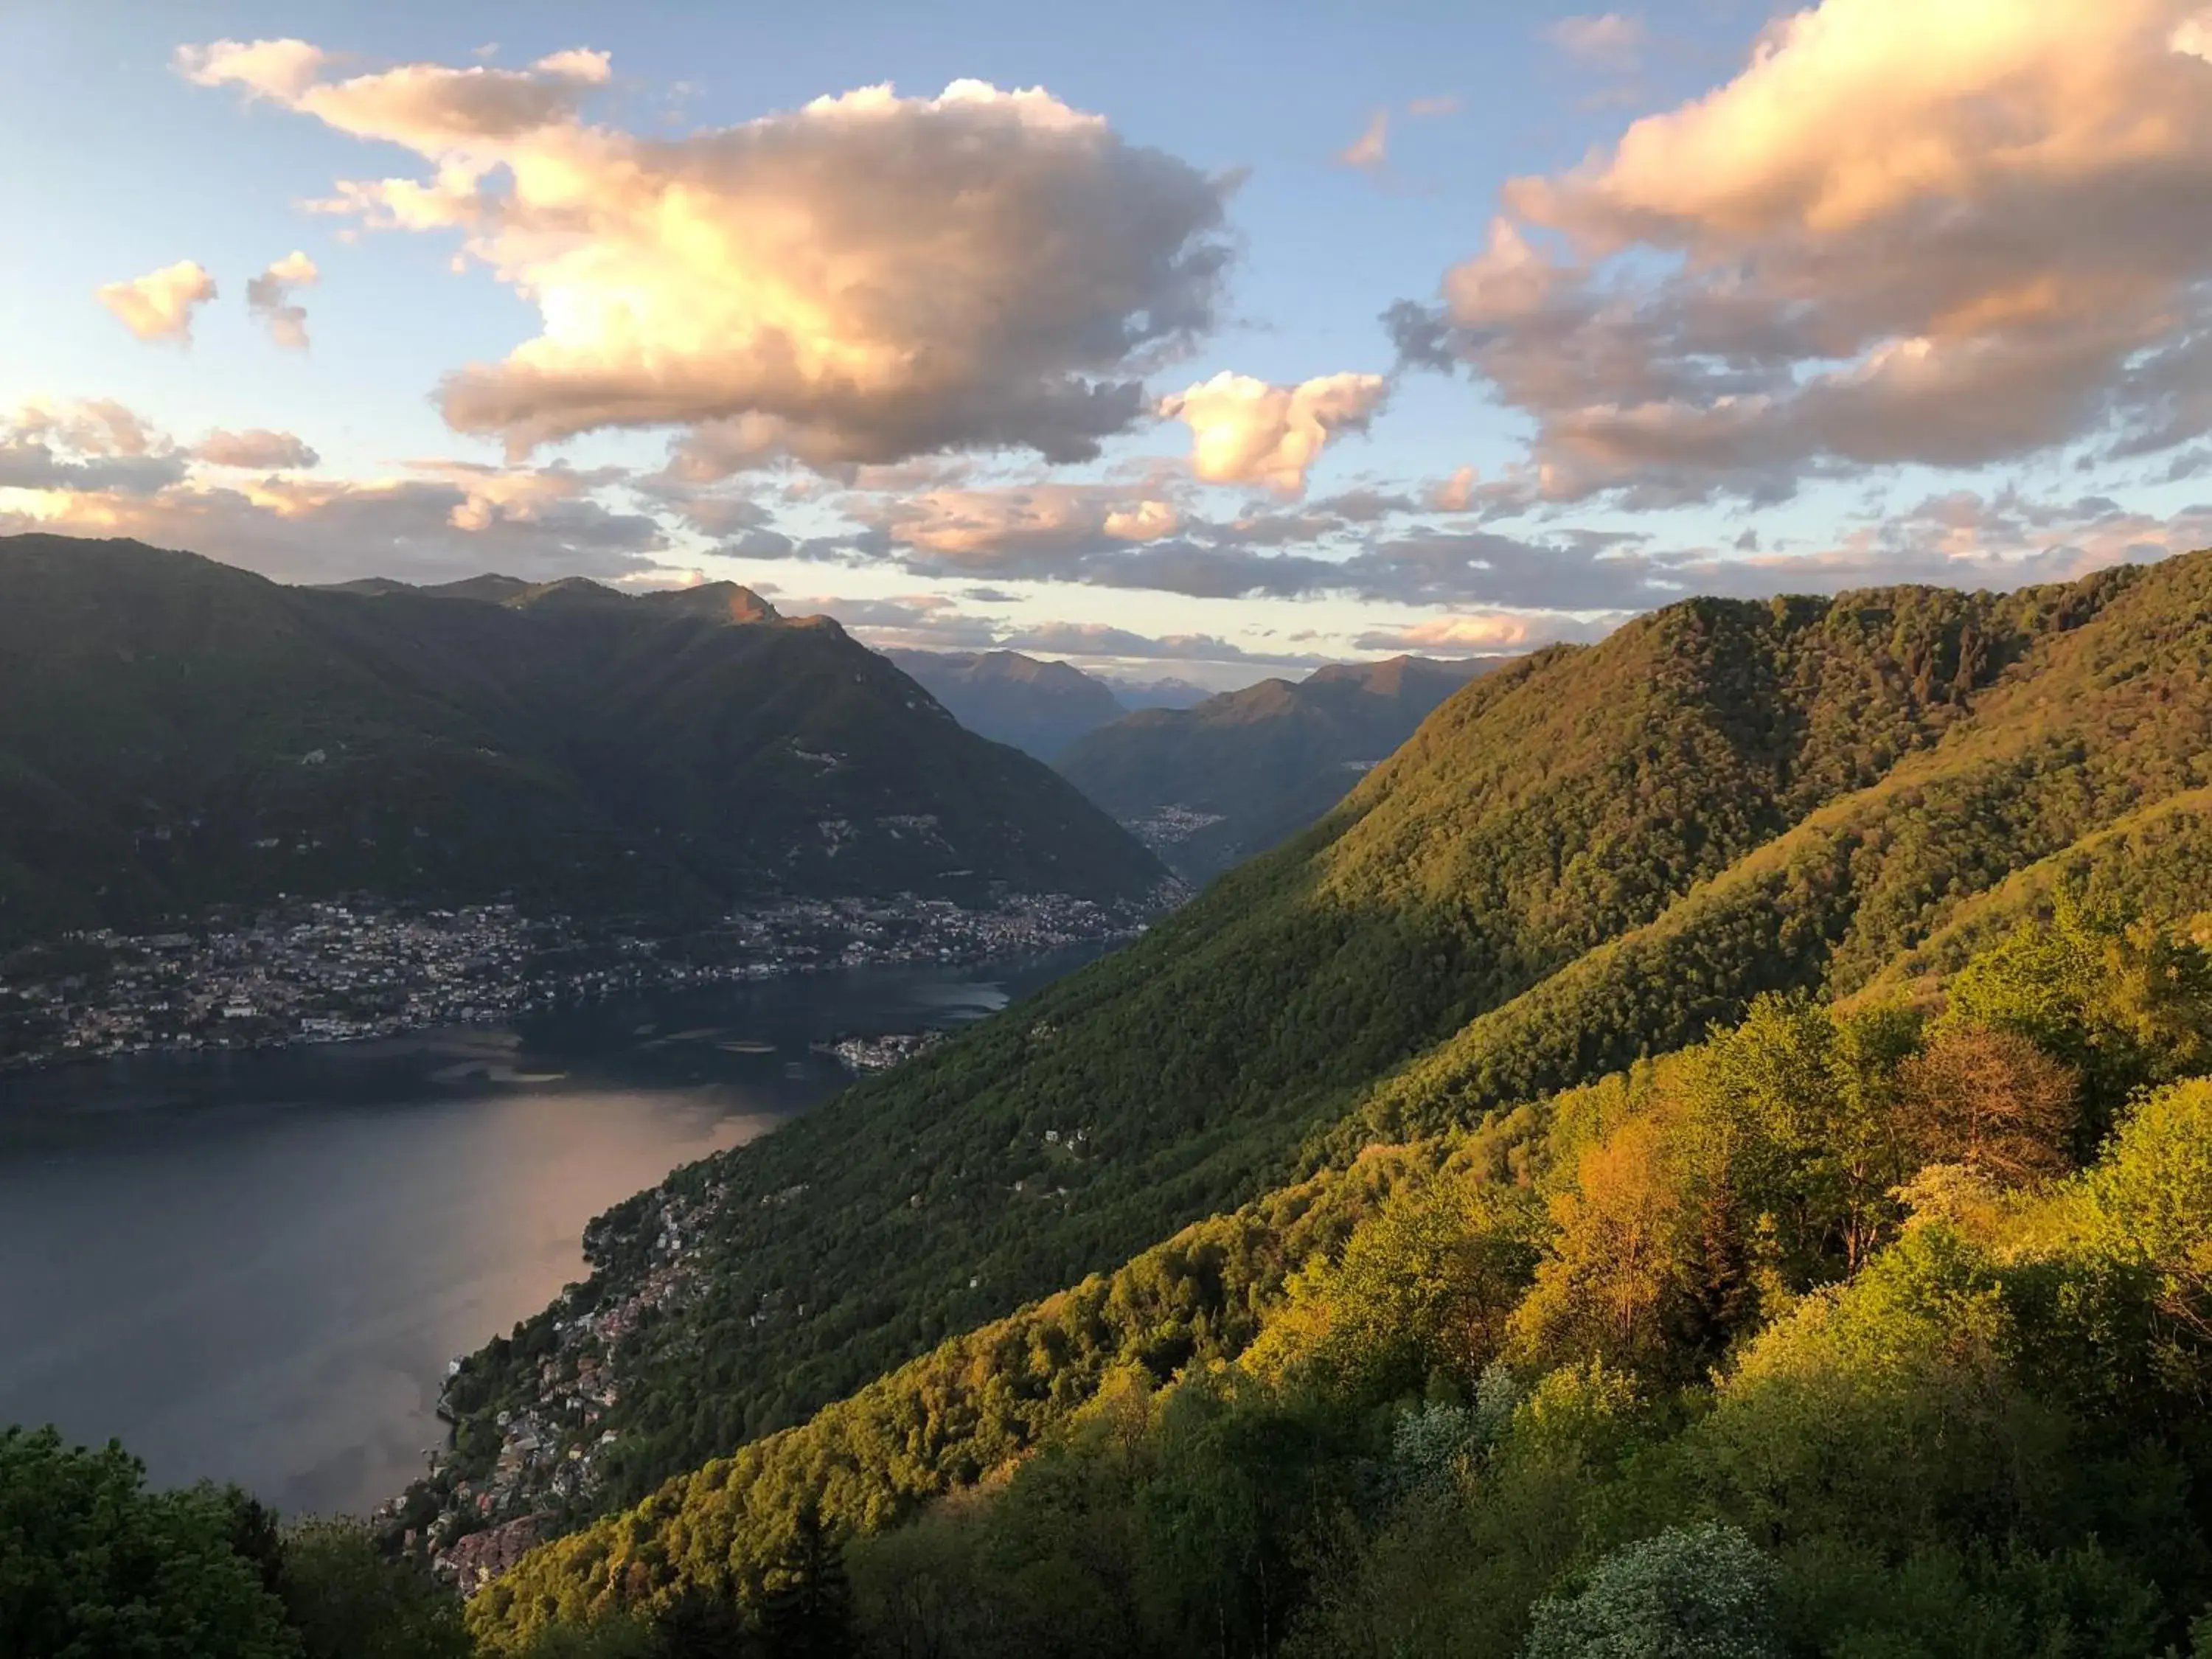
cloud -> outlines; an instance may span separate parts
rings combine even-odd
[[[318,453],[295,434],[260,428],[240,431],[215,430],[191,450],[192,459],[216,466],[246,470],[277,471],[314,468],[320,461]]]
[[[1336,154],[1335,160],[1341,166],[1373,173],[1383,167],[1388,161],[1388,132],[1389,112],[1387,109],[1377,109],[1373,113],[1365,130],[1348,145]]]
[[[1254,653],[1218,636],[1197,633],[1153,637],[1111,625],[1096,623],[1048,623],[1024,629],[1006,635],[1001,642],[1006,648],[1080,658],[1243,664],[1286,667],[1319,667],[1336,659],[1322,654]]]
[[[1607,13],[1601,15],[1569,16],[1553,23],[1545,32],[1546,38],[1565,53],[1584,65],[1615,70],[1632,68],[1649,39],[1644,22],[1633,15]]]
[[[518,507],[493,502],[454,480],[404,477],[392,479],[317,483],[278,477],[234,485],[190,481],[145,494],[83,488],[47,496],[35,508],[0,512],[0,533],[40,530],[61,533],[132,538],[161,546],[186,548],[285,580],[323,583],[379,574],[416,581],[444,581],[493,569],[532,580],[572,574],[617,576],[649,568],[667,543],[654,521],[579,499]]]
[[[1522,652],[1562,641],[1585,641],[1601,637],[1614,625],[1612,618],[1596,622],[1561,613],[1523,612],[1462,612],[1421,620],[1401,627],[1367,630],[1353,641],[1358,649],[1448,656],[1489,655]]]
[[[233,85],[356,136],[403,144],[430,164],[428,177],[342,181],[325,208],[377,228],[461,232],[464,249],[538,308],[543,331],[501,362],[472,363],[447,378],[441,401],[454,428],[504,438],[513,459],[542,444],[603,428],[710,426],[731,467],[788,455],[815,466],[878,463],[955,450],[1030,449],[1054,462],[1086,459],[1149,410],[1141,377],[1212,329],[1231,251],[1223,234],[1230,181],[1122,139],[1099,118],[1046,94],[958,81],[937,98],[904,98],[874,86],[745,123],[662,141],[585,121],[582,107],[609,72],[602,53],[561,52],[523,71],[417,64],[336,79],[327,54],[302,41],[188,47],[179,67],[198,82]]]
[[[0,490],[96,490],[123,495],[143,495],[158,491],[185,476],[186,459],[128,408],[110,399],[59,404],[33,403],[0,420]]]
[[[315,464],[315,452],[293,434],[260,430],[216,433],[187,450],[117,404],[96,402],[30,406],[0,422],[0,533],[33,531],[137,538],[157,546],[185,548],[286,580],[328,581],[380,574],[418,581],[448,580],[494,569],[532,579],[574,574],[617,576],[651,568],[669,545],[666,532],[651,516],[614,509],[595,497],[623,476],[612,470],[501,468],[444,460],[418,462],[388,477],[346,481],[279,476]],[[209,474],[204,467],[269,472],[257,480]]]
[[[304,350],[308,345],[305,308],[291,301],[293,289],[315,284],[320,272],[307,254],[296,250],[266,267],[261,274],[249,280],[246,295],[250,313],[265,324],[276,344],[289,349]]]
[[[1389,136],[1392,112],[1388,106],[1374,109],[1364,131],[1333,158],[1338,165],[1362,172],[1378,183],[1383,182],[1389,172]],[[1414,118],[1437,118],[1455,112],[1459,107],[1458,97],[1449,94],[1413,99],[1403,106],[1403,114]]]
[[[927,594],[886,599],[858,599],[829,597],[785,599],[783,609],[791,616],[818,611],[830,616],[876,648],[957,651],[996,649],[1003,636],[1003,626],[994,618],[961,612],[956,602],[942,595]]]
[[[1431,486],[1427,496],[1429,504],[1440,511],[1456,514],[1468,512],[1474,501],[1478,478],[1477,470],[1470,465],[1462,465],[1444,479]]]
[[[1091,560],[1175,533],[1182,520],[1178,505],[1138,485],[1037,483],[1000,488],[942,489],[878,500],[848,500],[847,508],[884,534],[887,544],[906,549],[908,568],[931,574],[1062,576]]]
[[[1969,468],[2078,443],[2125,455],[2155,453],[2212,433],[2212,243],[2200,205],[2212,188],[2212,64],[2185,50],[2202,0],[2101,0],[2096,5],[1830,0],[1771,27],[1742,72],[1706,97],[1634,123],[1616,145],[1564,173],[1513,180],[1484,251],[1447,273],[1437,305],[1394,307],[1387,319],[1407,362],[1460,362],[1536,423],[1530,465],[1540,500],[1569,502],[1603,493],[1647,508],[1727,495],[1761,503],[1785,500],[1804,480],[1910,464]]]
[[[106,284],[96,290],[99,300],[142,341],[172,339],[189,344],[194,308],[216,297],[216,285],[208,270],[188,258],[130,280]]]
[[[1193,472],[1206,482],[1263,484],[1280,495],[1303,495],[1308,471],[1328,443],[1342,431],[1364,429],[1388,398],[1389,382],[1381,375],[1343,372],[1285,386],[1224,371],[1162,402],[1160,414],[1184,421],[1193,431]]]

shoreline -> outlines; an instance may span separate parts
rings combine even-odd
[[[45,1018],[46,1039],[0,1056],[0,1079],[49,1074],[88,1063],[258,1053],[400,1039],[439,1029],[485,1028],[590,1007],[619,995],[675,992],[866,968],[969,968],[1088,945],[1114,946],[1140,935],[1164,907],[1104,906],[1060,895],[1013,896],[994,910],[967,909],[942,901],[819,900],[729,915],[698,933],[656,937],[586,930],[565,917],[526,917],[507,906],[422,912],[331,903],[303,905],[239,930],[206,923],[199,933],[156,935],[86,934],[16,954],[103,952],[111,979],[94,992],[81,975],[0,979],[0,1042],[10,1013],[19,1026]],[[365,975],[351,967],[366,945],[386,972]],[[680,954],[702,940],[727,953],[720,961]]]

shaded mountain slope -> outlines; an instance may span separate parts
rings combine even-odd
[[[1364,773],[1400,747],[1425,717],[1469,678],[1503,659],[1446,663],[1401,656],[1381,663],[1332,665],[1297,683],[1272,679],[1182,708],[1146,708],[1089,734],[1058,760],[1059,769],[1094,800],[1139,831],[1185,878],[1200,882],[1313,822],[1350,791]]]
[[[224,902],[357,890],[443,902],[501,896],[579,910],[669,910],[786,893],[982,895],[994,884],[1115,900],[1146,894],[1162,874],[1141,848],[1044,767],[965,732],[914,683],[823,618],[785,622],[746,590],[725,585],[630,599],[587,581],[528,585],[489,577],[438,592],[390,587],[369,594],[288,588],[208,560],[137,545],[32,536],[0,539],[0,937],[90,925],[131,926]]]
[[[929,692],[968,729],[992,740],[1011,744],[1042,760],[1052,761],[1083,736],[1121,718],[1127,711],[1111,687],[1066,663],[1037,659],[1011,651],[965,653],[893,649],[884,653]]]

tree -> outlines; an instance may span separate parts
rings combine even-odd
[[[740,1608],[732,1601],[695,1589],[675,1598],[653,1620],[652,1659],[749,1659],[759,1648]]]
[[[467,1659],[472,1650],[462,1626],[459,1598],[416,1565],[385,1557],[369,1530],[354,1521],[307,1521],[283,1538],[278,1588],[290,1621],[300,1634],[306,1659]]]
[[[1553,1195],[1549,1207],[1558,1230],[1551,1253],[1538,1270],[1534,1287],[1512,1316],[1516,1347],[1532,1359],[1559,1359],[1595,1356],[1615,1366],[1644,1364],[1662,1350],[1669,1304],[1680,1294],[1686,1224],[1684,1182],[1667,1127],[1655,1115],[1634,1118],[1582,1152],[1572,1186]]]
[[[142,1465],[112,1442],[100,1450],[65,1448],[55,1431],[0,1430],[0,1653],[50,1659],[293,1659],[299,1649],[277,1599],[264,1587],[258,1565],[233,1547],[240,1505],[235,1495],[207,1486],[181,1492],[148,1492]]]
[[[793,1539],[785,1553],[779,1581],[768,1591],[760,1610],[762,1647],[768,1659],[840,1659],[854,1651],[850,1592],[839,1543],[829,1534],[817,1509],[809,1504],[796,1516]]]
[[[2136,1088],[2202,1072],[2212,1064],[2212,953],[2148,919],[2093,914],[2063,895],[2050,923],[2028,923],[1967,964],[1948,986],[1947,1021],[2015,1031],[2078,1072],[2087,1112],[2085,1155]]]
[[[2078,1079],[2071,1068],[2046,1054],[2021,1032],[1960,1023],[1937,1030],[1923,1053],[1904,1062],[1899,1077],[1911,1138],[1926,1163],[1962,1165],[1985,1179],[2002,1185],[2024,1186],[2063,1174],[2071,1167],[2069,1152],[2079,1119]]]
[[[1774,1619],[1775,1574],[1771,1564],[1737,1528],[1711,1522],[1691,1528],[1674,1528],[1605,1557],[1589,1574],[1578,1591],[1539,1603],[1525,1652],[1528,1659],[1772,1659],[1780,1654]]]

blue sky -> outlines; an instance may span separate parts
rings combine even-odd
[[[1508,5],[203,5],[117,8],[28,0],[0,14],[0,133],[27,165],[0,173],[0,210],[20,233],[0,282],[0,527],[139,535],[296,580],[580,572],[647,584],[730,574],[892,644],[1022,647],[1133,676],[1173,672],[1229,684],[1310,662],[1407,648],[1450,654],[1589,635],[1681,592],[1832,589],[1891,580],[2009,586],[2196,544],[2202,377],[2212,68],[2181,0],[1830,0],[1800,15],[1713,0],[1605,12]],[[248,282],[296,250],[317,272],[279,297],[305,309],[304,344],[249,310]],[[187,262],[214,297],[132,307],[120,286]],[[897,101],[809,111],[809,101],[886,83]],[[459,167],[450,196],[407,218],[422,186]],[[938,95],[963,80],[1049,99]],[[2166,117],[2124,144],[2116,121]]]

